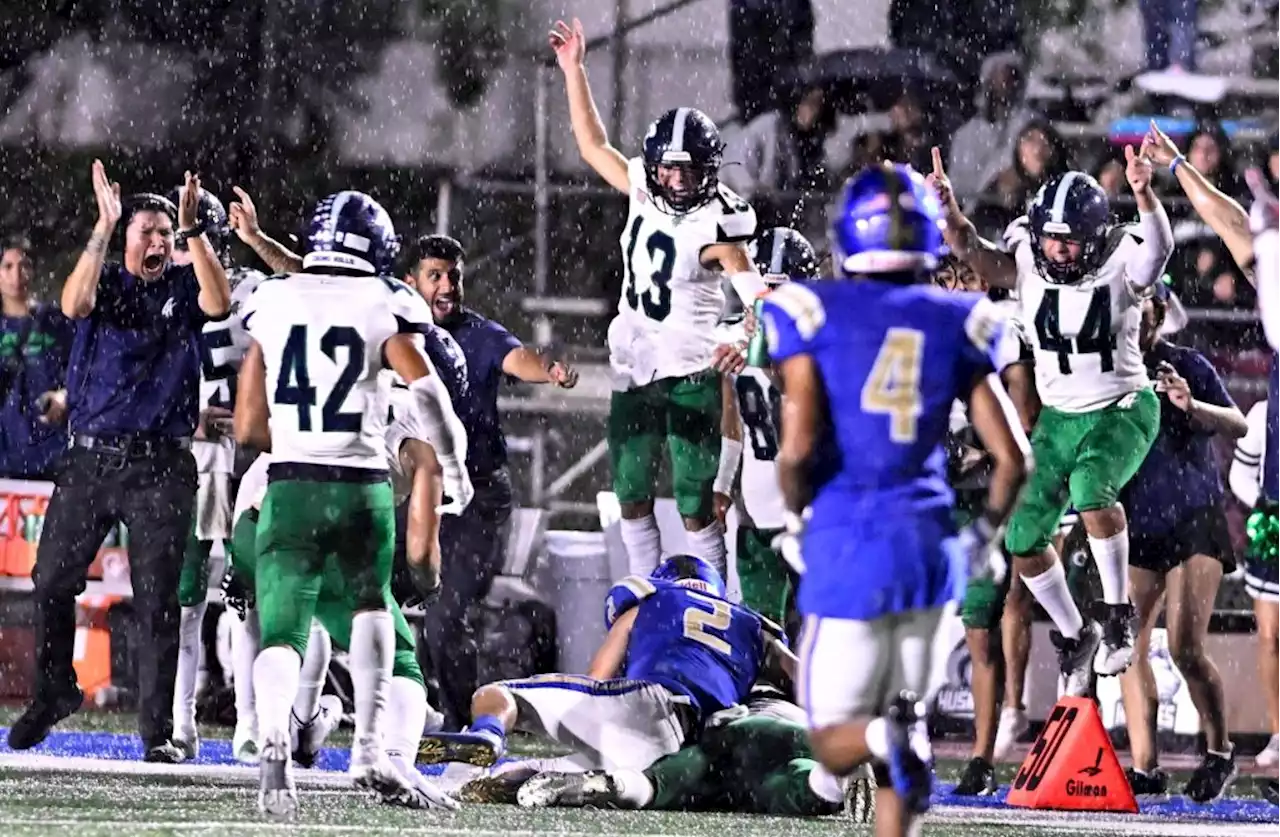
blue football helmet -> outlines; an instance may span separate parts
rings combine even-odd
[[[724,146],[718,129],[712,120],[699,110],[685,107],[669,110],[651,124],[643,142],[643,156],[647,186],[651,194],[660,199],[675,214],[685,214],[716,198],[719,181],[718,174],[723,157]],[[659,181],[659,166],[682,169],[683,184],[677,189],[666,187]]]
[[[304,238],[306,250],[303,260],[304,269],[327,267],[379,275],[392,273],[400,244],[389,214],[375,199],[361,192],[343,191],[328,196],[317,204]]]
[[[750,257],[767,284],[774,285],[791,278],[815,278],[818,274],[818,257],[812,245],[802,234],[790,227],[775,227],[765,231],[752,241],[749,247]]]
[[[834,268],[841,276],[897,274],[916,280],[932,272],[940,259],[947,251],[943,239],[945,221],[937,196],[920,174],[906,165],[886,163],[879,166],[867,167],[846,182],[833,209],[829,236],[832,243]]]
[[[662,562],[651,574],[651,579],[676,583],[683,581],[692,581],[702,583],[697,587],[704,587],[707,592],[719,597],[725,597],[725,583],[717,570],[705,561],[692,555],[681,554],[671,556]]]
[[[1104,254],[1111,221],[1111,213],[1106,192],[1094,178],[1081,171],[1069,171],[1050,178],[1040,189],[1033,200],[1028,213],[1032,251],[1037,268],[1048,281],[1060,284],[1079,282],[1099,267]],[[1082,251],[1078,259],[1068,262],[1054,262],[1044,255],[1042,241],[1049,236],[1081,243]]]

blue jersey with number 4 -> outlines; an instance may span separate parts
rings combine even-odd
[[[756,614],[711,593],[696,589],[697,582],[683,584],[631,575],[612,588],[606,600],[606,623],[610,628],[619,616],[633,608],[640,609],[630,633],[624,674],[625,678],[657,683],[675,693],[689,697],[704,717],[743,700],[757,677],[764,657],[763,620]]]
[[[762,315],[771,357],[776,365],[803,354],[814,360],[825,398],[827,432],[814,457],[812,514],[802,546],[806,569],[798,603],[805,614],[865,620],[900,611],[941,606],[951,597],[951,565],[958,560],[951,517],[954,496],[946,481],[944,441],[953,400],[967,397],[978,377],[991,371],[1004,327],[1004,313],[982,295],[950,292],[928,285],[907,285],[862,279],[786,283],[765,298]]]

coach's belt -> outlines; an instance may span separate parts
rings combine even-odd
[[[72,435],[70,446],[131,458],[143,458],[162,452],[170,452],[178,450],[187,451],[191,449],[192,439],[185,437],[157,437],[122,435],[97,435],[76,433]]]

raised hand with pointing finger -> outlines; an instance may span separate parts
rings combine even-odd
[[[959,213],[959,207],[955,199],[951,183],[945,171],[940,149],[936,145],[931,149],[932,163],[932,171],[925,177],[926,181],[935,191],[944,209],[948,214]]]

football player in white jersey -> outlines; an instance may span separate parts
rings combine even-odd
[[[1015,290],[1034,351],[1037,390],[1043,405],[1032,439],[1036,468],[1009,525],[1005,543],[1024,582],[1055,623],[1054,640],[1071,695],[1088,690],[1090,660],[1097,675],[1114,676],[1128,668],[1133,644],[1132,608],[1128,596],[1128,535],[1124,509],[1116,502],[1120,490],[1136,472],[1159,429],[1159,402],[1149,381],[1138,342],[1142,301],[1161,276],[1174,244],[1169,220],[1151,186],[1152,165],[1147,156],[1127,146],[1127,178],[1138,205],[1140,219],[1136,229],[1112,224],[1107,195],[1089,175],[1074,170],[1051,178],[1036,195],[1028,214],[1010,225],[1003,248],[981,238],[958,206],[936,148],[931,179],[947,209],[947,240],[954,253],[991,285]],[[1050,540],[1069,504],[1080,512],[1099,574],[1107,613],[1103,627],[1085,623],[1069,592],[1063,567]]]
[[[356,714],[350,773],[357,786],[374,789],[385,797],[417,793],[388,761],[379,724],[387,701],[395,644],[394,618],[386,606],[394,547],[394,504],[385,445],[389,387],[378,376],[385,363],[408,382],[413,408],[433,443],[443,474],[445,494],[466,505],[465,442],[445,388],[414,339],[432,320],[422,298],[397,280],[386,278],[398,246],[389,215],[375,200],[359,192],[339,192],[319,202],[311,220],[302,272],[262,282],[241,315],[252,342],[243,363],[234,420],[236,440],[273,454],[257,532],[255,580],[262,650],[255,661],[253,680],[260,734],[260,809],[277,817],[296,814],[297,799],[290,768],[290,713],[298,688],[317,599],[325,586],[340,586],[350,616],[350,655]]]
[[[778,624],[785,625],[791,585],[787,565],[773,548],[773,540],[784,532],[786,508],[778,485],[776,464],[781,393],[770,370],[763,330],[752,326],[746,367],[736,374],[722,377],[723,409],[721,455],[714,490],[716,511],[721,523],[736,494],[739,519],[736,540],[736,563],[744,604]],[[749,254],[770,289],[792,278],[817,278],[819,261],[813,247],[797,230],[779,226],[766,231],[751,243]],[[753,309],[743,317],[754,321],[758,312]],[[737,493],[732,489],[741,472]]]
[[[687,532],[688,551],[725,573],[726,555],[723,530],[713,513],[712,488],[719,457],[720,389],[715,367],[716,327],[725,303],[721,277],[730,276],[735,287],[760,285],[744,244],[756,235],[756,215],[749,205],[718,181],[723,147],[717,127],[701,112],[690,107],[670,110],[652,124],[644,140],[642,155],[628,160],[609,141],[592,100],[583,63],[586,43],[580,22],[557,22],[549,38],[565,77],[573,133],[584,161],[612,187],[630,196],[630,210],[621,238],[625,282],[616,317],[609,328],[609,348],[615,383],[607,429],[614,489],[622,508],[622,535],[634,574],[649,575],[664,553],[652,505],[659,461],[664,446],[670,455],[674,495]]]
[[[197,681],[201,658],[201,629],[206,609],[209,555],[214,541],[226,541],[230,539],[232,516],[231,482],[234,468],[235,446],[230,434],[229,418],[234,404],[235,378],[249,340],[236,314],[264,276],[260,272],[246,268],[232,269],[229,256],[227,212],[217,197],[206,191],[199,196],[197,233],[204,233],[227,272],[232,292],[232,313],[225,319],[208,322],[202,330],[200,403],[201,421],[191,448],[199,472],[196,504],[180,577],[179,602],[181,609],[178,664],[174,695],[174,743],[192,760],[200,753],[195,716]],[[190,260],[185,238],[175,240],[173,263],[182,265]]]

